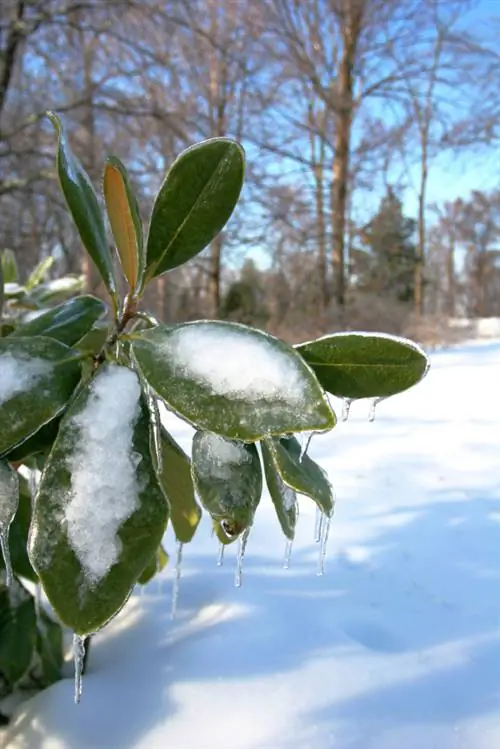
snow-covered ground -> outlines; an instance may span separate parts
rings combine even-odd
[[[331,529],[325,577],[316,577],[318,547],[313,541],[315,507],[304,499],[290,569],[282,569],[284,543],[268,496],[264,497],[247,547],[242,588],[233,587],[236,548],[227,550],[223,568],[216,567],[217,549],[206,521],[185,553],[177,620],[170,621],[172,566],[141,595],[135,594],[123,612],[94,641],[81,704],[75,707],[71,680],[62,681],[21,707],[3,741],[8,749],[490,749],[500,746],[500,342],[469,345],[433,355],[431,372],[419,387],[379,405],[376,422],[367,423],[367,402],[354,403],[348,423],[341,423],[329,436],[314,438],[309,453],[328,470],[337,492],[337,512]],[[184,425],[172,422],[173,432],[188,449],[190,433]]]

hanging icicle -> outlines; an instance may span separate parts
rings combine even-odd
[[[251,528],[249,527],[242,534],[239,539],[239,545],[237,559],[237,564],[234,583],[235,587],[241,587],[242,581],[242,573],[243,561],[246,549],[247,543]]]
[[[341,418],[342,421],[347,421],[349,417],[351,405],[353,401],[354,400],[350,398],[346,398],[344,399],[343,400],[343,406]]]
[[[331,521],[331,517],[324,516],[323,519],[321,534],[321,540],[318,561],[318,565],[317,576],[323,576],[327,550],[327,546]]]
[[[74,703],[78,705],[81,699],[83,684],[83,667],[85,656],[85,643],[86,639],[85,636],[73,634],[73,649],[74,671]]]
[[[293,545],[293,540],[287,539],[285,547],[285,551],[283,567],[285,569],[289,569],[290,565],[292,549]]]
[[[312,439],[314,435],[313,431],[309,432],[302,433],[301,442],[301,449],[299,457],[299,462],[300,464],[307,453]]]
[[[369,413],[369,422],[373,422],[375,420],[376,412],[376,408],[379,403],[384,400],[384,397],[377,397],[379,398],[374,398],[371,402]]]
[[[179,541],[177,543],[177,553],[176,557],[175,570],[172,593],[171,616],[172,620],[176,618],[179,594],[180,582],[182,567],[182,559],[183,543]]]
[[[225,545],[221,542],[219,546],[217,562],[217,566],[222,568],[223,564],[224,558]]]
[[[321,535],[323,522],[323,514],[319,506],[316,506],[315,521],[314,539],[316,543],[319,543],[321,539]]]
[[[13,579],[13,570],[8,539],[9,531],[9,526],[6,527],[0,526],[0,548],[3,559],[5,568],[5,583],[8,589],[12,585]]]

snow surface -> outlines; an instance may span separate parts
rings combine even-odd
[[[91,585],[98,583],[118,560],[121,550],[121,542],[117,534],[119,529],[137,508],[140,487],[137,478],[137,466],[140,456],[133,451],[133,429],[139,415],[140,384],[137,375],[128,368],[113,365],[100,372],[92,382],[90,396],[83,410],[72,419],[72,423],[79,431],[78,440],[68,466],[71,474],[71,498],[65,513],[68,539],[84,570],[85,582]]]
[[[246,550],[244,583],[238,591],[232,586],[237,544],[227,548],[223,568],[216,567],[217,545],[205,518],[193,543],[185,547],[177,620],[169,620],[173,568],[169,568],[141,594],[137,593],[114,622],[95,638],[80,706],[74,707],[72,679],[61,681],[19,708],[3,744],[10,749],[457,749],[495,749],[500,746],[500,448],[500,342],[469,346],[432,355],[432,369],[420,386],[380,404],[374,424],[367,423],[368,402],[353,403],[350,420],[311,442],[310,455],[327,467],[337,494],[336,514],[332,520],[325,576],[316,577],[318,546],[313,543],[315,508],[313,502],[300,498],[300,517],[289,570],[282,569],[284,542],[269,498],[262,499]],[[189,428],[169,417],[175,435],[189,451]],[[174,551],[174,541],[167,536],[168,550]]]
[[[0,355],[0,405],[6,402],[19,393],[23,391],[32,389],[42,377],[52,370],[52,365],[48,362],[39,358],[23,357],[16,357],[9,353],[4,353]]]
[[[212,389],[215,393],[229,395],[233,398],[273,399],[281,397],[283,390],[283,382],[287,382],[286,397],[289,402],[302,403],[304,398],[304,373],[295,357],[279,349],[269,336],[253,336],[226,326],[216,326],[200,323],[184,326],[169,337],[169,347],[172,357],[182,373],[186,372],[200,384]]]

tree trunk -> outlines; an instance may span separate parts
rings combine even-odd
[[[447,287],[448,299],[447,309],[448,315],[451,318],[455,316],[456,304],[456,295],[455,272],[454,254],[455,246],[454,240],[451,240],[448,250],[446,261]]]
[[[211,247],[210,267],[208,284],[209,302],[211,309],[211,314],[213,318],[218,318],[220,313],[221,303],[221,288],[220,290],[222,250],[223,240],[222,235],[218,235],[213,241]]]
[[[416,258],[414,284],[414,307],[417,317],[422,317],[424,310],[424,300],[423,295],[425,254],[426,236],[425,210],[426,200],[426,191],[428,175],[427,156],[427,135],[425,135],[422,146],[422,165],[420,179],[420,186],[418,198],[418,238],[416,252]]]

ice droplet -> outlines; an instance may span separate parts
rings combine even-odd
[[[287,539],[287,541],[285,547],[285,553],[283,567],[285,569],[289,569],[290,563],[293,544],[293,539],[291,540]]]
[[[350,412],[351,405],[353,401],[354,400],[350,398],[347,398],[343,399],[343,407],[342,411],[341,420],[344,422],[348,420]]]
[[[369,413],[369,417],[368,418],[369,422],[373,422],[375,420],[376,412],[376,408],[379,403],[385,399],[384,397],[376,397],[378,398],[374,398],[371,402]]]
[[[326,557],[327,547],[328,540],[331,521],[331,517],[324,515],[323,520],[321,534],[321,543],[319,553],[318,561],[318,565],[317,576],[323,576]]]
[[[217,560],[217,564],[218,568],[223,566],[224,555],[225,545],[221,542],[219,546],[218,556]]]
[[[179,541],[177,543],[177,551],[175,567],[175,572],[173,584],[172,594],[171,617],[174,620],[176,616],[179,594],[180,582],[182,567],[182,559],[183,543]]]
[[[301,440],[301,449],[299,457],[299,463],[301,463],[306,454],[308,450],[313,436],[314,436],[314,432],[312,431],[303,433]]]
[[[81,699],[82,691],[82,676],[85,653],[85,647],[86,637],[81,635],[73,634],[73,648],[74,670],[74,703],[79,704]]]
[[[319,506],[316,506],[315,522],[314,539],[316,543],[319,543],[321,539],[322,528],[323,522],[323,514]]]
[[[3,557],[5,568],[5,582],[8,589],[11,586],[13,581],[13,571],[8,538],[9,534],[9,526],[0,526],[0,549]]]
[[[239,541],[239,545],[237,559],[237,564],[235,576],[235,580],[234,584],[237,588],[241,587],[242,581],[242,573],[243,561],[248,539],[250,532],[251,528],[249,526],[243,533],[240,537]]]

